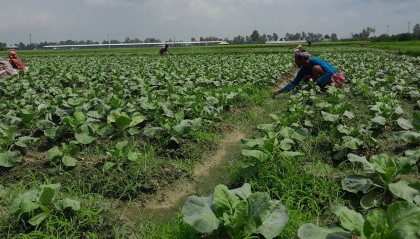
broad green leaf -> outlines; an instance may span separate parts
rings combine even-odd
[[[361,157],[355,154],[351,153],[350,152],[347,156],[349,161],[354,162],[359,162],[363,164],[363,166],[364,170],[368,173],[374,173],[375,171],[371,163],[369,163],[367,159],[363,156]]]
[[[61,186],[60,184],[50,184],[48,185],[42,185],[41,188],[42,192],[40,196],[39,201],[42,205],[47,206],[50,204],[54,197],[56,192]]]
[[[72,209],[74,211],[79,211],[81,207],[81,205],[79,201],[68,198],[67,198],[60,200],[55,203],[54,205],[58,210],[63,211],[68,208]]]
[[[310,223],[309,224],[305,224],[298,228],[298,237],[301,239],[352,239],[352,234],[339,227],[329,228],[322,228]]]
[[[163,128],[159,127],[146,127],[143,132],[145,136],[150,137],[156,137],[161,135],[164,130]]]
[[[391,179],[393,175],[397,170],[397,166],[393,158],[385,154],[382,154],[378,155],[373,155],[370,160],[371,160],[371,163],[375,170],[380,176],[383,181],[387,184],[389,184]]]
[[[28,123],[32,121],[34,119],[38,112],[35,112],[29,109],[22,109],[19,115],[24,123]]]
[[[362,192],[366,193],[370,188],[373,184],[373,183],[368,177],[360,175],[347,175],[342,181],[342,186],[343,190],[354,193]]]
[[[395,107],[394,112],[396,115],[400,115],[404,114],[404,110],[398,105],[399,106]]]
[[[388,231],[388,224],[386,218],[385,212],[381,209],[375,209],[371,211],[370,211],[367,216],[365,222],[363,226],[363,236],[365,236],[361,238],[383,238],[387,235]]]
[[[289,218],[287,208],[277,200],[272,200],[271,205],[269,209],[269,213],[264,219],[263,217],[262,225],[257,229],[256,233],[261,234],[267,239],[271,239],[278,236],[282,231],[286,225],[288,221]]]
[[[73,115],[76,121],[76,123],[80,125],[81,124],[85,123],[86,121],[86,117],[84,113],[80,111],[75,111]]]
[[[115,164],[116,163],[110,162],[105,162],[103,168],[104,172],[106,172],[110,170]]]
[[[419,216],[420,214],[420,207],[414,204],[410,203],[406,201],[398,201],[400,202],[396,202],[389,206],[387,210],[387,219],[389,226],[389,228],[393,228],[394,226],[400,222],[404,221],[404,219],[414,216]]]
[[[21,213],[25,213],[32,212],[38,208],[39,208],[39,204],[34,202],[35,199],[31,197],[27,194],[23,194],[25,195],[21,195],[13,200],[12,205],[10,209],[10,213],[13,215],[17,215]]]
[[[132,136],[140,134],[141,131],[137,128],[131,127],[126,131]]]
[[[254,158],[260,161],[264,161],[267,157],[267,156],[263,151],[257,150],[242,150],[242,155],[246,157],[249,157]]]
[[[386,238],[384,239],[418,239],[420,238],[419,234],[420,216],[420,215],[416,215],[416,216],[411,217],[404,220],[395,225],[389,232]]]
[[[76,166],[78,161],[74,158],[70,156],[66,155],[64,157],[63,155],[62,162],[66,167],[72,167]]]
[[[305,154],[300,152],[290,151],[283,151],[282,154],[287,157],[300,157],[305,156]]]
[[[119,141],[121,142],[117,142],[115,146],[115,148],[119,150],[123,150],[128,144],[128,141]]]
[[[252,194],[251,189],[251,185],[248,183],[244,183],[242,187],[234,189],[231,189],[230,191],[241,199],[246,199]]]
[[[52,122],[48,120],[39,120],[36,124],[37,127],[42,130],[47,129],[49,129],[55,126],[56,125]]]
[[[360,204],[363,209],[370,209],[379,206],[379,204],[382,200],[382,195],[374,191],[371,191],[363,195],[360,201]]]
[[[398,182],[389,184],[389,189],[394,195],[407,201],[413,203],[416,196],[420,196],[420,184],[419,182],[413,183],[408,183],[402,180],[398,181]]]
[[[273,131],[276,126],[277,125],[271,124],[259,124],[257,127],[259,130],[266,131],[266,132]]]
[[[224,213],[228,213],[226,214],[231,215],[233,214],[233,210],[235,207],[240,201],[239,197],[237,196],[233,193],[224,185],[217,185],[215,189],[214,197],[215,207],[215,215],[219,218],[221,218]]]
[[[214,205],[214,197],[215,196],[211,195],[207,197],[202,197],[192,196],[188,197],[186,201],[183,206],[181,211],[184,216],[184,221],[190,225],[196,230],[201,233],[207,233],[211,232],[219,227],[220,220],[216,216],[211,209]]]
[[[91,136],[87,133],[81,133],[79,134],[75,134],[75,137],[76,139],[79,143],[87,145],[90,144],[95,141],[96,138]]]
[[[115,118],[115,123],[120,129],[124,129],[129,126],[130,126],[132,122],[131,118],[124,113],[125,114],[117,115],[116,113]]]
[[[130,126],[135,126],[145,121],[146,119],[146,117],[144,115],[140,114],[136,114],[131,117],[131,121]]]
[[[127,154],[127,159],[132,162],[135,162],[140,158],[141,154],[137,152],[135,152],[129,151]]]
[[[234,232],[235,231],[240,231],[242,226],[243,226],[247,223],[248,215],[248,207],[249,209],[248,203],[246,200],[242,200],[238,203],[237,203],[233,211],[234,211],[233,215],[230,215],[230,216],[226,213],[223,214],[224,218],[223,219],[223,223],[225,227],[232,227]]]
[[[330,122],[334,122],[338,120],[340,116],[338,115],[328,113],[324,111],[321,111],[322,116],[323,114],[323,119],[326,121]]]
[[[21,156],[19,152],[15,151],[7,151],[3,153],[0,153],[0,167],[8,167],[6,168],[12,167],[14,166],[20,157]]]
[[[403,131],[398,133],[399,137],[408,143],[413,144],[419,144],[420,142],[420,134],[419,132],[409,131]]]
[[[401,216],[401,220],[394,224],[390,225],[390,230],[386,238],[384,239],[416,239],[420,238],[419,232],[420,228],[420,215],[419,208],[418,206],[415,214],[408,215],[404,213],[406,217],[402,218]]]
[[[371,120],[372,122],[383,126],[386,124],[386,119],[382,116],[377,116],[372,119]]]
[[[259,146],[263,146],[265,141],[264,138],[257,138],[255,139],[241,139],[241,144],[247,147],[247,148],[251,148],[251,149]]]
[[[291,149],[294,143],[294,141],[293,140],[289,138],[287,138],[283,139],[280,143],[280,147],[282,150],[287,151]]]
[[[48,214],[43,212],[41,213],[40,213],[31,218],[28,222],[33,226],[37,226],[39,225],[47,218]]]
[[[97,119],[99,119],[103,117],[97,112],[99,111],[88,111],[86,114],[87,116]]]
[[[254,193],[248,197],[249,211],[249,216],[248,221],[244,228],[244,232],[246,235],[250,235],[256,233],[258,229],[266,219],[270,217],[271,212],[270,211],[271,204],[271,200],[268,194],[260,192],[256,192]]]
[[[279,132],[280,135],[284,138],[290,138],[295,131],[293,131],[295,130],[289,127],[282,127]]]
[[[343,136],[342,138],[343,142],[343,146],[350,149],[356,150],[360,147],[359,146],[363,145],[363,141],[360,140],[360,139],[349,136]]]
[[[192,128],[191,123],[187,120],[183,120],[177,125],[173,127],[174,131],[179,134],[182,135],[190,133]]]
[[[331,211],[339,218],[341,226],[348,231],[356,233],[357,235],[361,235],[363,228],[364,220],[363,216],[359,213],[353,210],[351,210],[344,206],[338,205],[333,205]]]
[[[411,165],[415,164],[420,157],[420,148],[419,148],[415,150],[407,150],[404,152],[406,157],[409,159],[409,164]]]
[[[57,139],[61,137],[64,133],[66,131],[65,127],[61,126],[57,126],[59,127],[53,127],[44,130],[44,134],[45,136],[53,139]]]
[[[47,151],[46,156],[46,157],[49,161],[53,161],[57,159],[62,157],[63,156],[63,152],[60,150],[58,146],[54,146],[54,147]]]
[[[350,119],[356,118],[355,117],[354,113],[353,113],[349,111],[345,110],[345,113],[344,111],[343,116],[345,116]]]
[[[407,130],[409,130],[413,128],[413,126],[410,121],[404,118],[399,118],[397,119],[397,123],[402,129]]]
[[[17,141],[14,143],[18,146],[26,148],[28,147],[39,140],[39,138],[32,137],[26,136],[21,136],[23,137],[19,137]]]

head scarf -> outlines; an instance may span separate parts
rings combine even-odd
[[[305,59],[309,59],[310,55],[308,52],[300,50],[296,50],[294,53],[295,58],[296,57],[300,57]]]

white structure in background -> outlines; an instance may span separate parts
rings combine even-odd
[[[227,45],[229,44],[225,41],[199,41],[195,42],[170,42],[148,43],[120,43],[106,44],[108,43],[102,44],[91,44],[69,45],[53,45],[43,46],[44,48],[53,49],[70,49],[91,48],[120,48],[127,47],[148,46],[156,46],[161,47],[165,45],[170,45],[174,46],[176,45],[180,46],[193,45]]]

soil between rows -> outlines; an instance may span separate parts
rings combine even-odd
[[[181,209],[182,205],[188,196],[195,195],[201,196],[210,194],[214,191],[214,187],[220,184],[224,184],[228,181],[226,169],[226,166],[231,158],[236,156],[241,139],[245,138],[245,133],[235,127],[232,127],[223,137],[219,144],[219,149],[215,152],[211,152],[203,156],[203,160],[195,166],[192,178],[182,178],[157,191],[153,194],[147,195],[129,202],[120,202],[117,210],[120,211],[120,219],[124,221],[136,221],[140,219],[149,220],[149,219],[164,220],[169,220],[177,216]]]

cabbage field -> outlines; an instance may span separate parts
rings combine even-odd
[[[420,57],[395,54],[389,50],[359,48],[355,45],[316,45],[307,49],[312,55],[325,59],[346,75],[347,81],[343,90],[332,86],[322,92],[314,85],[303,83],[291,92],[271,99],[273,89],[294,78],[296,69],[293,63],[293,50],[280,46],[250,46],[184,47],[174,48],[168,56],[160,57],[154,49],[121,49],[17,52],[31,70],[0,80],[0,238],[299,238],[303,239],[334,238],[420,238],[420,86]],[[176,207],[179,216],[158,220],[140,214],[127,220],[121,214],[133,200],[140,202],[139,208],[160,191],[182,180],[194,181],[193,168],[198,166],[221,147],[222,138],[232,132],[232,127],[246,134],[223,162],[228,180],[222,179],[211,191],[188,196]],[[212,169],[208,168],[208,178],[212,178]]]

